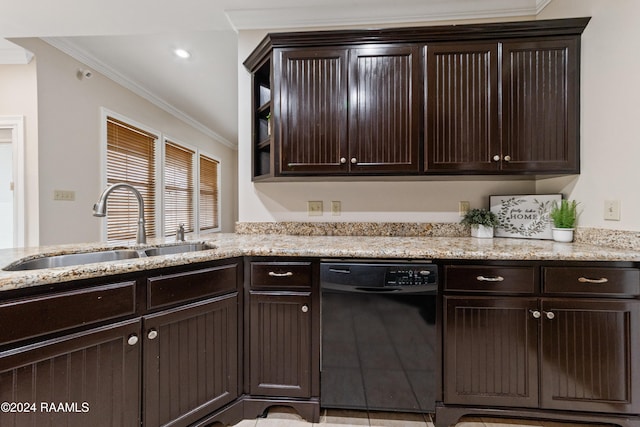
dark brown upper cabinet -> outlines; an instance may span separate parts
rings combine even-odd
[[[288,177],[321,176],[370,176],[401,175],[408,176],[482,174],[579,174],[579,92],[580,36],[590,18],[522,22],[385,29],[281,33],[269,33],[244,63],[253,77],[253,180]],[[261,100],[264,85],[269,87],[269,101]]]
[[[427,45],[426,52],[425,167],[426,173],[579,173],[578,122],[579,101],[577,92],[578,70],[578,36],[554,39],[534,40],[525,39],[506,42],[494,41],[483,43],[461,42]]]
[[[279,95],[274,102],[274,109],[278,114],[276,144],[280,152],[275,161],[279,163],[278,173],[282,175],[370,173],[418,173],[419,164],[420,101],[415,88],[420,85],[420,51],[415,46],[375,46],[358,49],[277,49],[273,55],[276,59],[274,69]]]
[[[425,171],[430,172],[457,173],[462,171],[481,172],[498,171],[499,163],[492,158],[501,152],[498,113],[498,44],[494,42],[460,43],[462,42],[429,44],[425,50],[426,59],[425,144]]]
[[[278,49],[274,54],[275,58],[274,73],[278,78],[279,95],[275,101],[275,109],[278,113],[277,137],[280,154],[277,160],[280,166],[278,172],[283,175],[303,173],[329,174],[346,172],[348,168],[346,161],[341,161],[348,153],[347,108],[347,61],[348,51],[344,49],[318,49]]]
[[[506,171],[515,172],[544,172],[579,173],[579,36],[554,39],[532,40],[516,40],[502,43],[502,135],[501,168]]]

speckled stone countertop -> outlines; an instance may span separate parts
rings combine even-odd
[[[261,256],[296,256],[319,257],[420,259],[535,260],[607,261],[629,261],[640,262],[640,251],[617,249],[580,243],[557,243],[553,241],[497,238],[491,239],[478,239],[467,237],[428,237],[350,236],[299,236],[275,234],[229,234],[214,234],[206,239],[197,240],[213,245],[214,249],[180,254],[138,258],[100,263],[26,271],[10,271],[0,270],[0,291],[134,272],[246,255]],[[94,243],[21,249],[0,250],[0,267],[3,268],[24,258],[36,258],[41,256],[124,248],[117,246]]]

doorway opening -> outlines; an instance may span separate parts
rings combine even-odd
[[[0,116],[0,240],[0,249],[4,248],[21,247],[25,245],[24,176],[24,119],[20,116]]]

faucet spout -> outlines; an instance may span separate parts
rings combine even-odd
[[[107,213],[107,200],[110,194],[115,190],[119,188],[127,189],[135,195],[137,199],[139,212],[137,228],[136,241],[139,244],[146,244],[146,235],[144,215],[144,201],[139,191],[131,185],[126,183],[116,183],[107,187],[101,194],[98,201],[93,207],[93,215],[97,217],[105,217]]]

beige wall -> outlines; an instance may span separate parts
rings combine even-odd
[[[448,182],[350,182],[250,183],[250,76],[240,62],[239,69],[239,221],[310,220],[330,221],[365,220],[394,221],[458,221],[457,206],[459,200],[469,200],[472,207],[487,206],[490,194],[529,193],[562,193],[581,202],[580,226],[632,230],[640,230],[640,191],[636,186],[640,179],[640,144],[636,124],[640,118],[640,79],[636,78],[640,73],[640,27],[636,24],[640,14],[640,2],[633,0],[552,0],[537,19],[593,16],[583,36],[582,56],[581,111],[582,174],[577,177],[565,177],[532,181],[508,181],[484,179],[458,179]],[[239,34],[239,61],[243,61],[267,32],[246,31]],[[603,200],[621,200],[621,221],[603,221]],[[324,217],[307,217],[306,200],[324,200],[325,211]],[[331,200],[341,200],[344,212],[341,217],[334,217],[327,211]]]
[[[237,213],[236,193],[237,155],[235,151],[215,141],[95,71],[91,80],[79,80],[76,75],[78,68],[86,68],[83,64],[38,39],[13,40],[33,52],[37,59],[38,100],[40,241],[40,245],[99,241],[102,220],[92,216],[92,207],[102,190],[100,141],[101,123],[101,107],[125,116],[141,124],[146,125],[178,140],[199,147],[222,161],[222,231],[232,231]],[[52,200],[55,189],[76,191],[76,199],[72,202]]]
[[[553,0],[542,12],[540,19],[587,16],[593,17],[582,36],[581,113],[581,152],[582,172],[579,177],[572,179],[563,178],[540,181],[537,185],[538,190],[558,189],[580,201],[583,210],[579,222],[580,226],[640,231],[640,133],[637,128],[640,118],[640,54],[640,25],[640,3],[636,0]],[[603,216],[605,200],[619,200],[621,204],[621,221],[604,221]]]
[[[37,62],[34,58],[28,65],[0,65],[0,116],[24,116],[24,123],[25,187],[25,239],[25,246],[38,245],[39,229],[38,156],[38,128],[37,123],[38,119],[37,88]]]

